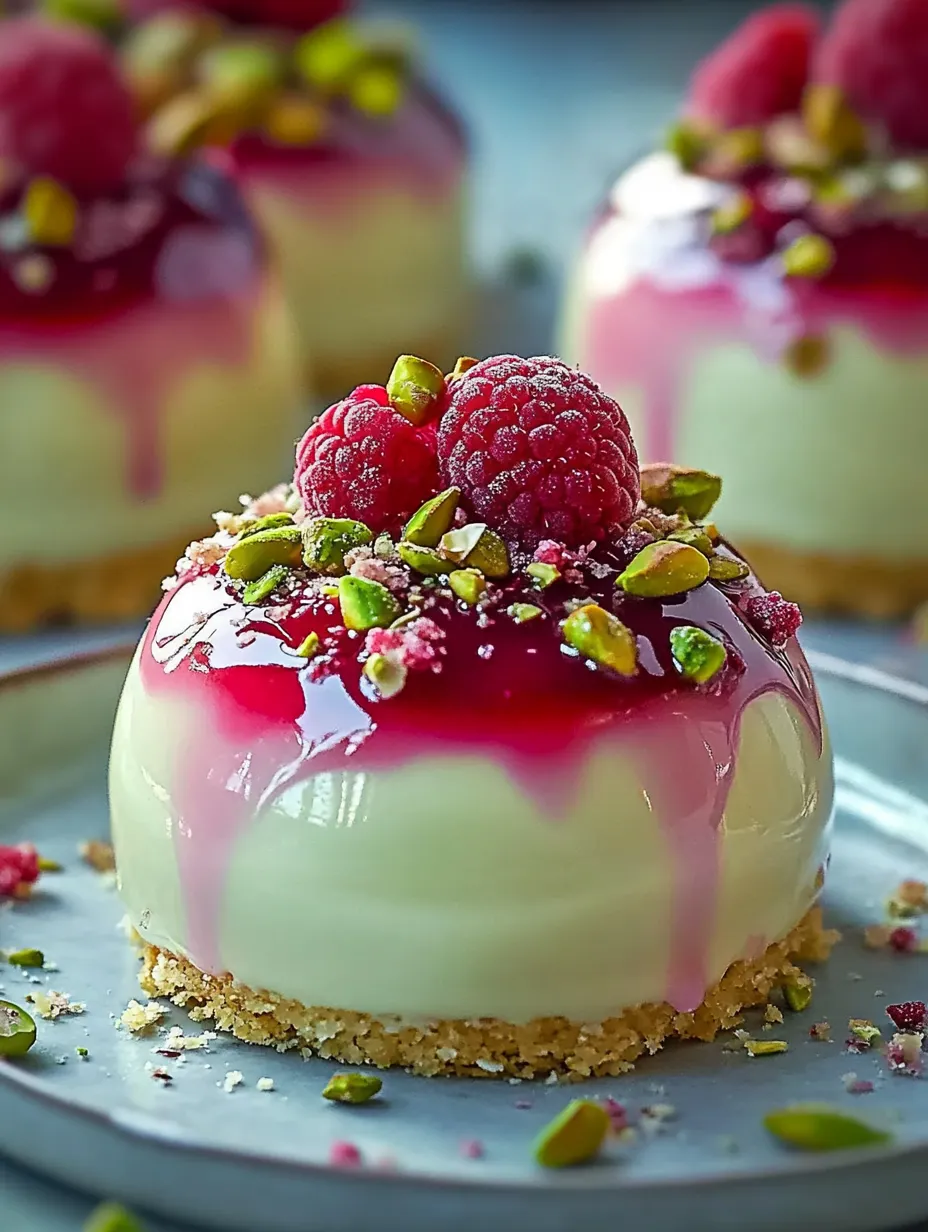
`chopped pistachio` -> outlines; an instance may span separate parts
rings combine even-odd
[[[726,235],[735,231],[748,221],[753,212],[753,201],[747,193],[737,192],[712,212],[711,223],[713,233],[719,235]]]
[[[851,1035],[869,1048],[882,1040],[881,1029],[868,1020],[850,1019],[848,1026]]]
[[[47,873],[57,873],[63,871],[63,865],[58,861],[45,857],[38,857],[38,865],[40,872]]]
[[[813,991],[811,982],[802,982],[798,980],[789,980],[783,985],[784,999],[789,1009],[794,1012],[802,1012],[811,1004]]]
[[[377,558],[385,560],[390,558],[394,554],[395,546],[393,540],[389,534],[385,532],[381,532],[376,538],[373,545],[373,550],[374,554]]]
[[[500,579],[508,576],[510,569],[509,555],[504,541],[483,523],[469,523],[463,527],[449,531],[442,536],[439,545],[440,552],[455,563],[479,569],[487,578]]]
[[[711,156],[731,170],[745,168],[762,161],[764,154],[764,134],[761,129],[750,127],[742,127],[723,131],[714,136],[711,145]]]
[[[21,207],[31,240],[42,246],[67,246],[72,242],[77,228],[79,208],[76,198],[65,188],[55,180],[45,176],[39,176],[29,182]]]
[[[790,243],[782,253],[784,271],[789,276],[807,278],[822,278],[832,268],[835,258],[835,251],[831,242],[824,236],[812,233],[799,236]]]
[[[405,685],[407,674],[407,670],[405,666],[382,654],[378,653],[369,656],[364,665],[363,670],[365,677],[373,683],[382,697],[387,698],[394,696],[402,690]]]
[[[144,1232],[142,1224],[123,1206],[113,1203],[104,1203],[95,1210],[84,1225],[83,1232]]]
[[[283,146],[298,147],[309,146],[318,141],[326,130],[327,112],[317,102],[300,94],[285,93],[269,102],[263,121],[264,130],[273,143]]]
[[[670,632],[670,643],[675,664],[682,675],[698,684],[704,683],[713,678],[724,665],[727,657],[724,645],[717,639],[704,630],[693,626],[679,625]]]
[[[579,1099],[570,1102],[536,1137],[533,1147],[534,1158],[542,1167],[555,1168],[574,1166],[590,1160],[598,1154],[609,1132],[611,1123],[608,1111],[602,1104],[589,1100]]]
[[[836,85],[817,82],[807,86],[803,97],[802,114],[806,127],[813,138],[824,146],[836,161],[845,162],[864,157],[867,151],[867,135],[865,125],[850,106],[842,90]]]
[[[804,1150],[819,1151],[856,1148],[891,1141],[892,1134],[876,1129],[862,1120],[825,1105],[798,1104],[769,1112],[764,1118],[763,1124],[769,1132],[785,1143]]]
[[[89,1056],[89,1049],[83,1046],[77,1046],[75,1049],[76,1055],[81,1059],[86,1060]]]
[[[792,340],[783,353],[783,359],[786,366],[794,375],[803,378],[812,378],[824,371],[830,361],[830,345],[827,337],[820,334],[804,334]]]
[[[346,627],[351,630],[364,631],[378,627],[386,627],[400,615],[400,605],[388,589],[379,582],[346,574],[339,581],[338,594],[342,617]]]
[[[401,355],[396,361],[386,384],[386,390],[391,406],[413,424],[420,425],[433,417],[440,405],[445,389],[445,378],[440,369],[427,361],[411,355]]]
[[[443,556],[434,548],[417,546],[406,542],[402,542],[397,545],[397,552],[401,560],[411,568],[425,576],[437,576],[443,574],[447,574],[452,567],[447,557]]]
[[[486,593],[487,589],[485,577],[478,569],[454,569],[449,576],[449,584],[454,594],[464,602],[471,606],[475,606]]]
[[[695,548],[709,559],[715,554],[711,539],[703,527],[696,525],[690,525],[670,533],[667,538],[673,541],[684,543]]]
[[[611,613],[596,604],[586,604],[574,610],[563,623],[562,632],[565,642],[585,657],[624,676],[634,675],[637,668],[637,647],[635,637],[628,628]]]
[[[462,356],[457,359],[453,369],[446,379],[450,381],[459,378],[476,365],[479,361],[472,357]]]
[[[7,960],[12,965],[28,968],[39,968],[44,965],[45,959],[43,952],[35,948],[24,948],[7,954]]]
[[[709,560],[696,549],[685,544],[668,541],[660,541],[648,545],[637,554],[615,582],[627,593],[639,597],[662,598],[684,593],[701,585],[709,577]]]
[[[543,610],[534,604],[522,603],[513,603],[507,610],[507,614],[518,624],[529,622],[543,615]]]
[[[690,124],[680,120],[668,130],[665,141],[665,145],[668,151],[675,156],[683,169],[687,171],[693,170],[698,164],[706,149],[706,137]]]
[[[202,89],[186,90],[170,98],[156,110],[149,122],[147,130],[147,142],[154,153],[170,157],[187,154],[203,143],[223,116],[222,103]],[[229,137],[234,136],[234,128],[230,128]]]
[[[531,577],[535,587],[542,590],[547,588],[560,579],[561,573],[554,565],[542,562],[534,561],[527,566],[525,572]]]
[[[302,560],[302,537],[300,529],[295,526],[281,526],[253,534],[241,539],[230,548],[223,561],[223,569],[229,577],[247,582],[259,580],[268,570],[277,565],[293,568],[299,566]]]
[[[461,495],[460,489],[451,487],[426,501],[410,518],[403,531],[403,538],[408,544],[436,548],[443,536],[451,529]]]
[[[775,1040],[760,1040],[746,1039],[744,1043],[744,1047],[751,1057],[779,1054],[788,1051],[788,1045],[785,1041]]]
[[[35,1021],[23,1009],[11,1002],[0,1000],[0,1057],[13,1057],[25,1055],[35,1042],[37,1033]]]
[[[285,565],[274,565],[259,578],[247,584],[243,592],[243,602],[247,605],[257,605],[270,596],[273,592],[286,578],[290,571]]]
[[[240,531],[240,539],[265,530],[274,529],[285,526],[292,526],[294,522],[293,515],[287,512],[277,512],[247,523]]]
[[[671,515],[681,510],[694,520],[701,520],[707,516],[718,499],[721,492],[722,482],[719,476],[703,471],[669,464],[657,463],[644,466],[641,470],[641,495],[646,505],[653,506]]]
[[[353,73],[360,67],[366,56],[366,49],[358,37],[352,22],[341,18],[336,18],[315,27],[299,39],[294,51],[294,62],[297,72],[309,86],[324,93],[335,93],[344,88]]]
[[[356,1104],[366,1103],[382,1090],[382,1080],[376,1075],[358,1072],[336,1074],[331,1078],[322,1093],[323,1098],[343,1103]]]
[[[297,649],[296,653],[300,656],[309,659],[315,657],[320,648],[320,639],[317,632],[311,631],[301,643]]]
[[[227,106],[248,109],[267,102],[284,80],[284,63],[276,48],[267,42],[242,40],[237,42],[225,42],[207,51],[198,62],[198,75],[211,96]]]
[[[302,527],[303,547],[303,564],[317,572],[331,576],[338,576],[346,571],[345,556],[350,550],[370,544],[373,536],[368,527],[356,520],[324,517],[316,517]]]
[[[105,31],[119,25],[123,17],[123,7],[119,0],[42,0],[41,7],[45,14],[55,19],[68,21]]]
[[[726,556],[716,555],[709,562],[709,578],[714,581],[721,582],[731,582],[744,579],[751,571],[745,562]]]
[[[347,94],[351,104],[359,111],[371,117],[389,117],[397,111],[403,99],[405,88],[405,75],[397,65],[392,63],[371,63],[360,66],[350,77],[347,86]]]

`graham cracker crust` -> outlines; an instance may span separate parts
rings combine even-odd
[[[161,579],[173,572],[177,561],[191,541],[209,533],[207,528],[201,527],[194,531],[176,536],[153,546],[65,564],[20,564],[0,574],[0,633],[21,632],[53,623],[90,623],[125,620],[147,616],[159,600]]]
[[[493,1019],[440,1021],[419,1026],[386,1024],[366,1014],[331,1008],[307,1007],[295,1001],[237,984],[227,975],[215,977],[202,973],[187,959],[145,944],[140,982],[147,993],[187,1007],[193,1020],[212,1019],[216,1027],[246,1041],[354,1064],[365,1064],[383,1068],[400,1066],[423,1076],[452,1075],[476,1077],[558,1078],[573,1079],[622,1074],[644,1053],[654,1054],[671,1038],[708,1040],[739,1023],[741,1010],[766,1003],[771,992],[786,981],[812,983],[792,960],[825,961],[839,934],[824,928],[820,908],[813,908],[785,938],[771,945],[759,959],[734,963],[694,1013],[677,1013],[668,1003],[642,1005],[599,1024],[576,1024],[564,1018],[540,1018],[521,1026]]]
[[[807,553],[763,543],[739,540],[738,547],[767,587],[777,590],[806,609],[842,613],[880,619],[889,619],[908,616],[923,602],[928,601],[928,557],[901,563],[865,556],[836,556],[827,554]]]

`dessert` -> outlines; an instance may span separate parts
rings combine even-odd
[[[817,905],[832,805],[831,757],[809,668],[795,640],[799,609],[765,589],[707,519],[721,481],[685,468],[640,468],[624,414],[588,377],[552,358],[460,360],[448,379],[433,365],[405,355],[384,386],[364,385],[320,416],[299,445],[292,492],[261,520],[219,514],[217,535],[193,548],[146,632],[129,672],[114,733],[110,777],[113,840],[122,895],[144,945],[143,986],[246,1040],[429,1074],[616,1074],[672,1036],[710,1038],[778,985],[810,986],[793,960],[825,956],[831,943]]]
[[[341,12],[346,4],[240,2],[204,4],[208,12],[163,11],[137,24],[122,47],[127,76],[148,119],[150,142],[161,151],[213,143],[231,146],[246,192],[276,249],[313,388],[333,393],[362,380],[384,379],[400,347],[412,345],[452,362],[466,314],[462,200],[466,150],[457,120],[415,71],[409,52],[395,37],[379,34]]]
[[[294,433],[300,383],[283,301],[239,193],[223,167],[213,160],[136,158],[137,124],[113,55],[93,32],[24,17],[0,25],[0,327],[0,452],[5,460],[0,501],[4,530],[0,543],[0,630],[25,629],[53,618],[112,619],[143,615],[157,598],[159,583],[193,534],[202,533],[203,499],[216,506],[233,501],[251,480],[269,487]]]
[[[671,132],[668,145],[621,176],[586,241],[565,310],[564,350],[625,406],[647,461],[679,457],[727,477],[718,515],[763,579],[802,604],[880,616],[907,613],[928,597],[928,508],[919,495],[928,428],[920,406],[928,369],[928,136],[923,101],[928,10],[916,0],[846,0],[823,31],[811,10],[784,4],[755,14],[695,72],[684,118]],[[862,497],[877,470],[892,477],[889,496],[877,511]]]

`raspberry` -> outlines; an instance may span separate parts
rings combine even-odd
[[[813,67],[813,76],[816,81],[839,86],[863,119],[880,124],[895,143],[903,147],[928,148],[928,9],[923,0],[846,0],[837,12],[822,42]]]
[[[348,397],[326,410],[310,427],[298,445],[294,482],[307,514],[356,518],[374,531],[395,531],[436,489],[438,481],[434,423],[418,429],[390,406],[383,386],[363,385],[354,390]]]
[[[691,82],[688,110],[693,117],[722,129],[762,125],[777,116],[798,109],[807,79],[813,47],[819,31],[819,21],[814,11],[802,5],[782,4],[771,6],[748,18],[737,30],[697,67]]]
[[[120,76],[115,57],[98,36],[75,25],[54,23],[28,17],[4,21],[0,50],[0,160],[8,161],[27,175],[48,175],[79,192],[98,192],[120,183],[137,144],[137,127],[132,96]]]
[[[888,946],[899,953],[910,953],[916,950],[918,943],[918,936],[912,928],[901,926],[891,930],[888,939]]]
[[[886,1013],[899,1032],[912,1032],[923,1031],[928,1023],[928,1010],[923,1002],[916,1001],[890,1005],[886,1007]]]
[[[508,538],[529,549],[546,538],[575,548],[620,532],[632,519],[641,492],[637,454],[624,413],[590,378],[556,359],[545,357],[526,359],[505,355],[484,359],[451,384],[449,406],[438,426],[438,451],[443,481],[460,488],[471,512]]]
[[[801,611],[796,604],[785,600],[778,591],[771,592],[746,598],[743,603],[743,609],[750,623],[775,647],[783,647],[790,638],[796,634],[802,622]]]
[[[21,844],[14,847],[0,845],[0,897],[7,896],[18,897],[28,892],[28,888],[38,880],[40,871],[36,849],[29,844]]]

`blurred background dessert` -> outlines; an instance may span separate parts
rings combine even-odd
[[[923,408],[928,368],[928,9],[920,0],[846,0],[826,22],[805,5],[779,4],[755,13],[695,70],[682,115],[663,150],[647,156],[619,178],[589,233],[567,296],[564,351],[606,387],[628,412],[646,462],[689,458],[695,465],[730,476],[719,513],[766,582],[807,605],[882,616],[906,613],[928,596],[928,508],[921,493],[928,424]],[[879,473],[893,495],[877,507],[868,496]]]
[[[461,350],[468,305],[463,206],[466,149],[461,129],[452,112],[420,75],[408,38],[395,27],[365,24],[337,0],[208,0],[197,8],[139,0],[120,45],[126,78],[146,119],[149,145],[167,155],[214,143],[230,147],[245,192],[276,250],[311,386],[325,398],[360,380],[385,380],[397,352],[430,353],[449,365]]]
[[[260,238],[232,178],[216,157],[156,157],[144,154],[134,104],[112,50],[97,34],[74,25],[21,16],[0,24],[0,456],[0,630],[23,629],[59,619],[103,620],[141,616],[150,610],[165,576],[202,520],[204,506],[225,507],[249,485],[273,482],[299,428],[299,385],[294,338]]]

